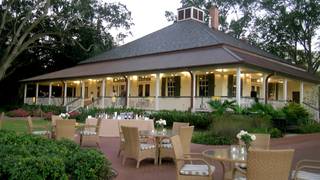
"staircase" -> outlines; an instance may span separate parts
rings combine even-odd
[[[82,107],[82,98],[78,98],[70,102],[66,105],[66,111],[69,112],[69,113],[74,111]]]
[[[310,104],[303,102],[304,109],[305,107],[310,113],[313,117],[315,121],[317,121],[319,124],[320,120],[320,109],[315,107]]]

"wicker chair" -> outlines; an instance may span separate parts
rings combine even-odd
[[[50,138],[50,131],[47,129],[49,129],[48,126],[40,125],[33,125],[32,119],[31,116],[28,116],[27,120],[28,122],[28,130],[30,134],[39,135]],[[38,130],[35,130],[36,129]]]
[[[64,138],[67,139],[74,141],[75,133],[75,128],[76,120],[70,119],[68,120],[56,120],[56,139],[59,140]]]
[[[269,149],[270,145],[270,134],[252,134],[256,136],[256,140],[254,141],[252,141],[250,148],[257,149],[265,149],[265,150]],[[244,143],[240,140],[239,139],[239,144],[242,145],[244,145]]]
[[[52,115],[51,118],[51,125],[52,129],[51,130],[51,134],[52,138],[55,138],[55,134],[56,120],[63,120],[63,118],[59,116],[55,115]]]
[[[170,138],[165,138],[161,140],[160,149],[159,158],[159,162],[160,166],[162,163],[162,159],[165,158],[170,158],[174,159],[174,153],[172,148],[172,144],[171,143]],[[174,122],[173,125],[172,129],[172,133],[175,135],[180,135],[180,128],[183,127],[188,127],[189,125],[189,123]]]
[[[243,179],[256,180],[254,179],[263,180],[286,180],[290,177],[290,172],[294,151],[293,149],[281,150],[268,150],[254,149],[250,149],[248,153],[247,169],[246,170],[236,167],[233,171],[232,175],[232,179]]]
[[[0,118],[0,131],[2,129],[4,116],[4,112],[2,112]]]
[[[85,124],[81,129],[80,134],[80,146],[84,145],[83,144],[83,142],[94,142],[100,149],[99,140],[99,135],[100,127],[102,119],[100,117],[97,121],[96,125]]]
[[[210,165],[209,163],[202,158],[195,158],[191,156],[201,156],[201,154],[197,153],[183,153],[183,149],[179,135],[177,135],[170,138],[173,145],[174,155],[175,153],[176,169],[176,179],[179,180],[212,180],[215,167]]]
[[[181,137],[181,141],[184,153],[188,153],[190,152],[190,148],[191,140],[194,128],[194,126],[179,126],[180,130],[178,130],[179,134],[175,134],[178,135]],[[171,141],[169,143],[165,143],[161,142],[160,148],[159,159],[159,164],[162,164],[162,159],[165,158],[170,158],[174,159],[175,156],[174,155],[173,147]]]
[[[320,179],[320,161],[316,160],[302,160],[298,162],[295,169],[292,174],[292,179],[297,180],[316,180]]]
[[[131,158],[137,160],[136,168],[139,168],[140,162],[145,159],[150,158],[154,159],[154,164],[156,164],[156,157],[157,159],[156,152],[156,148],[155,144],[145,144],[140,142],[139,137],[139,132],[137,127],[131,127],[121,126],[122,131],[125,139],[123,154],[122,165],[124,165],[127,158]]]

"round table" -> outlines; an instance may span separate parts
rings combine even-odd
[[[207,158],[218,161],[222,166],[223,175],[225,173],[225,169],[226,169],[224,162],[235,163],[246,163],[247,161],[247,153],[245,147],[241,146],[232,146],[225,148],[209,149],[202,152],[202,155]]]

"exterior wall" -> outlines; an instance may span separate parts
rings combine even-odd
[[[189,96],[190,98],[191,94],[191,78],[189,74],[187,75],[181,75],[181,87],[180,92],[181,94],[179,95],[184,96]]]
[[[298,81],[288,80],[288,100],[291,101],[292,101],[293,98],[292,95],[293,92],[300,92],[300,82]]]

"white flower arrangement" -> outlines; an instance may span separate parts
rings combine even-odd
[[[165,126],[166,124],[166,120],[160,119],[161,120],[157,120],[156,123],[157,125],[161,126]]]
[[[68,119],[70,116],[70,114],[66,113],[62,113],[58,116],[61,117],[63,119]]]
[[[250,146],[251,142],[256,140],[256,136],[247,132],[247,131],[242,130],[237,134],[237,138],[242,141],[247,145],[245,146]]]

